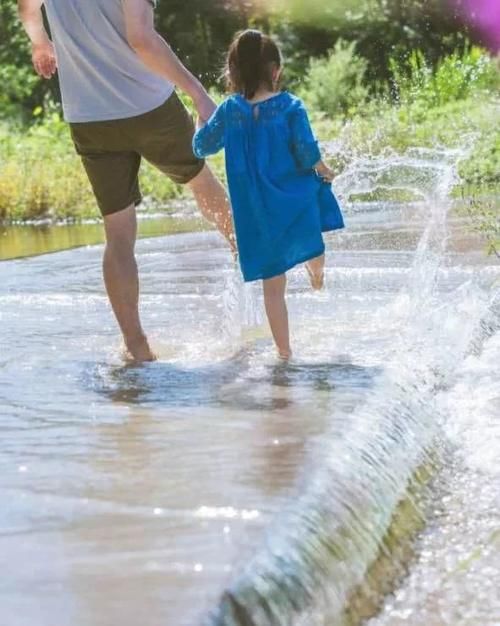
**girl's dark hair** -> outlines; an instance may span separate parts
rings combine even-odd
[[[264,85],[271,90],[275,87],[272,75],[274,67],[280,68],[282,64],[282,58],[279,48],[272,38],[256,30],[249,29],[237,34],[228,51],[225,74],[226,78],[226,85],[229,91],[242,94],[247,99],[253,98],[260,86]]]

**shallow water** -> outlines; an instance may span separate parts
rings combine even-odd
[[[0,260],[19,258],[50,253],[68,249],[101,243],[105,240],[102,224],[97,222],[79,223],[66,223],[54,224],[49,221],[45,224],[35,223],[31,225],[0,225]],[[202,230],[205,226],[204,222],[187,211],[181,216],[143,216],[138,225],[138,236],[142,238]]]
[[[290,305],[296,360],[287,366],[277,363],[262,317],[260,287],[242,287],[221,238],[212,232],[181,234],[139,242],[144,322],[160,355],[160,363],[130,368],[121,363],[116,331],[100,281],[100,245],[0,264],[0,489],[0,562],[5,575],[0,584],[0,622],[3,626],[176,624],[199,625],[229,587],[232,598],[248,600],[252,624],[339,624],[351,587],[363,580],[399,499],[404,498],[410,477],[431,451],[442,460],[426,495],[428,522],[416,544],[414,558],[370,626],[409,624],[490,626],[499,622],[498,572],[499,452],[498,411],[500,406],[499,331],[484,332],[500,269],[458,217],[446,221],[448,187],[452,183],[454,155],[416,153],[389,168],[369,161],[337,183],[341,194],[349,186],[360,192],[402,178],[426,200],[409,204],[356,202],[347,205],[348,230],[328,237],[327,291],[313,295],[301,267],[290,274]],[[292,558],[294,568],[273,605],[266,575],[280,557],[281,576]],[[262,584],[250,599],[243,592],[255,569]],[[318,558],[321,566],[312,577],[301,557]],[[334,557],[313,540],[333,536]],[[230,624],[227,614],[214,612],[211,622]]]

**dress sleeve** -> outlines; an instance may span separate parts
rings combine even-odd
[[[310,124],[307,111],[302,102],[292,112],[290,121],[292,140],[292,150],[299,166],[305,169],[312,169],[321,159],[321,154],[318,143]]]
[[[225,128],[225,108],[223,103],[217,109],[205,125],[196,132],[193,141],[193,151],[198,158],[203,158],[215,154],[224,148]]]

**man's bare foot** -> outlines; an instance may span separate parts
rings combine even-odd
[[[305,266],[308,273],[312,289],[316,291],[322,290],[324,286],[325,276],[323,267],[318,271],[313,270],[308,262]]]
[[[292,351],[290,350],[285,350],[287,351],[278,350],[279,358],[281,361],[288,362],[292,357]]]
[[[129,362],[136,363],[151,362],[156,361],[158,357],[153,352],[150,347],[147,339],[144,335],[132,341],[126,342],[126,348],[125,357]]]

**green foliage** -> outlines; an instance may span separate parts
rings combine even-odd
[[[493,255],[500,259],[500,215],[495,201],[473,193],[472,196],[465,199],[465,209],[467,214],[471,220],[474,230],[487,240],[487,250],[488,254]]]
[[[228,11],[225,0],[167,0],[159,1],[156,13],[157,27],[188,67],[208,85],[217,85],[223,64],[224,54],[235,31],[246,26],[250,18],[240,10]],[[57,79],[45,81],[38,78],[31,67],[30,46],[17,15],[17,3],[13,0],[2,0],[0,4],[0,79],[2,87],[0,91],[0,119],[16,117],[29,121],[33,110],[41,106],[45,108],[48,102],[59,101],[58,84]],[[235,9],[239,8],[235,2]]]
[[[356,51],[368,61],[367,75],[368,83],[372,86],[390,80],[389,58],[405,59],[411,50],[424,49],[429,63],[433,69],[442,57],[464,47],[468,40],[474,40],[474,32],[469,32],[466,25],[460,22],[449,8],[447,0],[314,0],[308,3],[301,0],[266,0],[265,4],[271,27],[285,44],[285,55],[293,61],[293,79],[306,69],[308,57],[323,55],[339,39],[356,42]]]
[[[248,26],[249,18],[238,2],[234,2],[231,10],[231,3],[224,0],[160,0],[156,12],[156,23],[159,30],[182,59],[185,64],[208,86],[212,86],[218,83],[225,60],[225,53],[234,34],[238,30]]]
[[[23,30],[17,15],[17,3],[13,1],[0,3],[0,83],[2,87],[0,94],[0,119],[15,118],[24,121],[31,120],[33,110],[45,104],[46,105],[57,100],[57,80],[45,81],[40,79],[33,70],[31,63],[31,53],[29,41]]]
[[[367,61],[356,54],[354,43],[347,43],[339,40],[326,58],[311,59],[308,73],[301,94],[304,99],[312,108],[329,115],[352,114],[367,101],[368,93],[368,88],[364,83],[367,66]]]
[[[29,100],[38,80],[31,70],[29,63],[29,46],[26,38],[19,27],[16,16],[16,5],[13,1],[0,4],[0,42],[8,42],[8,45],[0,44],[0,83],[2,87],[0,94],[0,112],[3,116],[17,114],[21,105]]]
[[[460,173],[465,183],[500,185],[500,137],[497,131],[500,114],[500,103],[485,99],[481,101],[473,94],[467,99],[428,109],[424,115],[419,111],[417,116],[413,107],[398,107],[372,100],[345,124],[340,117],[328,117],[311,111],[316,132],[323,141],[334,140],[347,148],[337,160],[336,167],[342,167],[342,161],[356,155],[376,154],[388,149],[403,152],[410,147],[432,147],[438,144],[462,148],[472,133],[475,139],[472,150],[460,167]],[[83,167],[74,151],[67,128],[57,113],[50,113],[28,129],[0,126],[0,218],[15,219],[31,219],[47,216],[78,219],[99,216]],[[185,189],[172,184],[166,177],[146,163],[142,170],[141,183],[144,194],[154,200],[153,209],[160,207],[164,210],[171,200],[185,194]],[[209,161],[220,177],[223,173],[223,158],[219,156]]]
[[[282,0],[281,13],[255,11],[247,0],[162,0],[157,11],[157,26],[188,66],[209,85],[216,85],[227,46],[236,29],[252,24],[276,33],[284,49],[289,88],[298,91],[309,105],[320,138],[339,139],[356,153],[372,154],[385,149],[404,150],[409,146],[459,145],[472,134],[477,138],[471,154],[461,165],[461,174],[467,183],[500,183],[500,136],[497,130],[500,117],[498,101],[484,96],[500,87],[498,65],[482,50],[467,43],[461,27],[442,11],[442,0],[332,0],[307,4],[297,0]],[[81,218],[98,215],[87,180],[52,95],[58,83],[40,81],[31,70],[29,45],[17,19],[15,2],[5,2],[0,5],[0,119],[9,117],[9,123],[0,124],[0,218],[26,219],[44,216]],[[144,194],[162,206],[185,192],[147,164],[141,173]],[[223,176],[223,157],[210,160],[219,175]],[[393,103],[385,97],[390,91],[395,98]],[[270,0],[264,5],[271,10],[275,3]]]
[[[356,43],[357,53],[367,61],[366,79],[372,90],[390,79],[389,58],[406,58],[408,50],[425,49],[427,62],[433,69],[440,58],[456,49],[463,48],[467,39],[473,37],[445,6],[444,0],[316,0],[305,3],[301,0],[180,0],[160,0],[156,13],[157,26],[188,67],[210,87],[218,84],[225,53],[235,31],[250,25],[255,25],[274,32],[283,44],[288,66],[289,86],[295,90],[299,85],[312,57],[324,56],[338,39]],[[19,115],[29,118],[33,109],[46,103],[47,99],[58,100],[58,80],[40,81],[30,69],[29,46],[16,14],[16,3],[12,0],[0,3],[0,78],[2,85],[0,96],[0,117]]]
[[[473,93],[479,94],[483,91],[495,91],[500,85],[500,74],[497,66],[488,54],[480,48],[473,46],[465,49],[461,55],[456,51],[440,60],[434,71],[421,50],[413,51],[406,63],[397,58],[391,58],[389,64],[399,102],[406,105],[419,104],[424,108],[440,106],[469,97]]]
[[[57,219],[83,219],[99,215],[91,189],[82,165],[73,147],[68,127],[62,120],[58,112],[54,111],[41,118],[27,129],[22,127],[15,128],[5,125],[0,125],[0,219],[26,220],[50,217]],[[164,204],[180,195],[181,189],[148,163],[142,169],[141,183],[144,196],[154,199],[153,207]]]
[[[500,183],[500,134],[497,129],[500,122],[500,105],[495,108],[490,108],[491,121],[482,120],[484,130],[478,130],[477,125],[468,130],[476,133],[481,138],[476,143],[470,158],[461,165],[460,172],[461,176],[469,183],[475,185],[481,185],[489,183]]]

